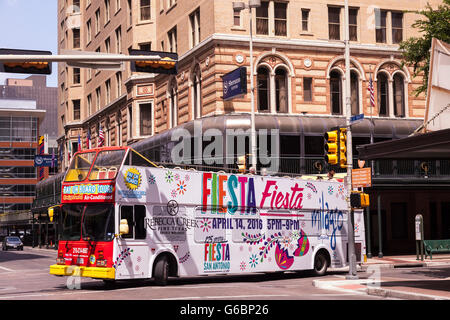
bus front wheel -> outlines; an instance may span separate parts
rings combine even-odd
[[[162,256],[162,257],[158,259],[155,265],[154,274],[154,279],[156,284],[160,286],[164,286],[167,285],[168,278],[169,272],[169,264],[168,260],[166,256]]]

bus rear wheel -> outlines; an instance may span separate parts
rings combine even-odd
[[[168,260],[166,256],[162,256],[162,257],[158,259],[155,265],[154,273],[154,277],[155,283],[159,286],[163,286],[167,285],[168,278],[169,272],[169,264]]]
[[[327,256],[324,251],[319,251],[316,255],[314,259],[314,265],[313,274],[316,276],[321,276],[325,275],[328,267],[328,261]]]

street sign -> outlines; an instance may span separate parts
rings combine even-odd
[[[239,97],[247,93],[247,78],[246,67],[239,67],[234,70],[222,76],[223,84],[223,100],[229,100]]]
[[[56,166],[57,162],[56,157],[51,155],[35,155],[34,162],[34,166],[37,167],[52,167]]]
[[[368,168],[352,169],[352,187],[355,188],[360,188],[371,187],[371,169],[369,166]]]
[[[357,114],[359,115],[355,115],[350,118],[350,123],[353,124],[356,122],[364,119],[364,114]]]

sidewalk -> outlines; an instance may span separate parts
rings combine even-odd
[[[440,254],[434,256],[432,260],[428,258],[423,261],[417,260],[415,255],[401,256],[391,256],[380,258],[376,257],[369,259],[358,268],[358,280],[348,280],[343,276],[339,276],[329,277],[325,280],[318,279],[313,281],[314,286],[324,289],[365,294],[407,300],[450,300],[450,254]],[[416,268],[418,267],[442,267],[431,271],[427,271],[423,273],[417,272],[417,276],[411,275],[408,277],[396,277],[388,274],[390,269],[399,268]]]

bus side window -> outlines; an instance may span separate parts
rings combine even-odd
[[[120,217],[120,219],[126,219],[129,227],[129,233],[125,235],[126,234],[122,235],[122,238],[134,238],[134,227],[133,210],[133,206],[121,206]]]
[[[146,237],[145,221],[146,213],[146,207],[143,205],[135,205],[134,208],[134,216],[136,224],[135,235],[135,239],[145,239]]]

